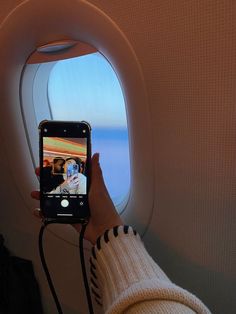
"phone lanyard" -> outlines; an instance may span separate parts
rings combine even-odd
[[[63,314],[63,312],[54,287],[48,268],[46,262],[43,249],[43,236],[45,228],[50,224],[54,223],[58,223],[58,221],[54,220],[47,220],[45,219],[40,229],[39,236],[39,250],[41,261],[51,292],[57,308],[58,312],[58,314]],[[85,263],[83,245],[84,234],[86,229],[87,225],[88,222],[82,224],[82,227],[79,238],[79,242],[80,258],[83,277],[84,285],[86,293],[87,301],[89,310],[89,314],[94,314],[89,286],[87,278]]]

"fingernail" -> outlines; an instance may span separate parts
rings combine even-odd
[[[40,217],[41,219],[41,210],[37,208],[35,208],[33,209],[33,213],[36,217]]]
[[[96,162],[99,163],[99,153],[95,153],[94,156]]]

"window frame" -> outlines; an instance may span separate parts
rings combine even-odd
[[[24,68],[21,79],[21,88],[20,92],[21,98],[21,107],[24,120],[28,143],[29,143],[31,157],[35,168],[39,165],[38,150],[38,144],[34,139],[38,137],[38,117],[35,108],[38,108],[39,110],[44,112],[43,116],[40,120],[46,119],[53,120],[48,93],[48,82],[50,78],[51,72],[57,62],[67,59],[78,57],[94,53],[95,52],[100,53],[95,48],[86,44],[73,40],[74,45],[73,46],[72,53],[66,49],[66,54],[64,50],[55,53],[38,53],[39,48],[31,54]],[[129,199],[130,193],[130,185],[127,193],[121,197],[118,201],[113,200],[115,206],[118,213],[121,214],[125,209]],[[82,53],[77,49],[84,45],[86,46],[86,50],[82,49]],[[49,45],[45,45],[42,47],[53,46],[53,42]],[[102,57],[109,63],[109,62],[103,55]],[[127,133],[128,131],[128,122],[127,124]],[[115,71],[110,63],[111,68]],[[129,168],[130,166],[130,158],[129,160]],[[75,56],[77,52],[79,55]]]

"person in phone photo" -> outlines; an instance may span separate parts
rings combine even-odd
[[[80,162],[79,158],[74,157],[70,157],[65,160],[63,167],[64,171],[62,176],[63,180],[57,187],[50,191],[50,194],[86,194],[86,176],[79,171],[80,167]]]
[[[53,190],[57,188],[58,186],[64,182],[63,175],[63,167],[65,163],[64,159],[60,157],[55,157],[53,160],[52,165],[48,162],[44,164],[42,171],[43,171],[42,178],[42,186],[43,190],[45,193],[49,193]]]

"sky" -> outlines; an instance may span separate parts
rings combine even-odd
[[[125,107],[122,91],[117,77],[109,62],[99,53],[95,53],[89,55],[65,60],[58,62],[52,70],[48,84],[48,93],[50,104],[56,104],[56,106],[51,106],[53,117],[58,120],[65,119],[65,103],[69,111],[66,114],[66,119],[71,120],[84,120],[90,122],[93,128],[105,128],[103,127],[123,128],[127,127]]]
[[[56,63],[51,72],[48,83],[48,96],[53,119],[55,120],[88,121],[92,127],[92,152],[100,152],[100,163],[103,171],[105,182],[111,197],[119,203],[128,193],[130,186],[130,168],[129,147],[127,125],[125,105],[123,95],[119,81],[113,69],[107,60],[99,53],[95,53],[89,55],[60,61]]]

